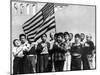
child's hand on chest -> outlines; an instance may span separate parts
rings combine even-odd
[[[87,43],[85,43],[86,48],[87,47],[89,47],[91,46]]]
[[[47,45],[46,43],[42,43],[41,45],[43,48],[48,46]]]

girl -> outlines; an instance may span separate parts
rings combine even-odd
[[[75,37],[75,43],[72,44],[71,51],[71,57],[72,55],[71,62],[71,70],[81,70],[81,63],[82,49],[82,45],[80,41],[81,41],[81,38],[79,34],[76,34]]]
[[[64,67],[64,71],[69,70],[70,70],[71,60],[70,49],[71,51],[71,41],[70,43],[69,38],[70,36],[68,32],[66,32],[64,33],[65,43],[64,41],[65,47],[64,48],[66,52],[65,55],[65,60]]]
[[[61,71],[63,71],[64,64],[65,58],[65,53],[63,39],[63,33],[58,33],[57,36],[57,42],[55,42],[53,46],[54,60],[54,64],[55,70],[56,72]]]

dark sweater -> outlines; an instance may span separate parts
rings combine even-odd
[[[85,46],[84,49],[83,53],[84,55],[91,54],[92,54],[92,52],[94,49],[94,43],[91,41],[86,41],[88,42],[84,42],[90,46]]]

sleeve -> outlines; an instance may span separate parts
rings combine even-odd
[[[25,50],[28,51],[32,48],[31,47],[29,43],[26,43],[24,47]]]
[[[90,46],[91,54],[93,54],[94,48],[95,50],[94,44],[91,40]]]
[[[74,44],[75,43],[72,43],[71,50],[70,51],[72,56],[73,53],[74,48],[75,50]]]
[[[53,44],[52,53],[55,53],[57,50],[57,45],[55,44]]]
[[[37,44],[37,42],[36,44],[35,42],[31,44],[31,50],[30,48],[29,54],[36,54],[36,50],[37,46],[36,48]]]
[[[31,45],[31,48],[34,47],[36,51],[38,43],[37,42],[33,42]]]
[[[16,48],[15,46],[13,49],[13,54],[14,56],[18,55],[21,51],[23,51],[22,47]]]
[[[23,48],[23,53],[24,55],[28,55],[30,50],[30,44],[27,43],[22,46],[23,47],[22,50]]]
[[[51,49],[51,46],[53,46],[52,43],[49,43],[48,41],[48,48],[49,54],[52,54],[53,52],[53,47]]]
[[[94,43],[92,41],[90,45],[91,50],[94,50]]]
[[[38,43],[36,51],[37,54],[40,54],[43,49],[43,46],[42,48],[41,43]]]
[[[17,55],[16,48],[15,46],[12,50],[12,53],[15,57],[16,53]]]

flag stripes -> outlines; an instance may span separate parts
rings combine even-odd
[[[37,16],[31,20],[30,21],[30,22],[25,23],[23,27],[24,28],[32,26],[30,25],[31,23],[33,26],[36,25],[35,23],[34,25],[32,24],[35,20],[39,20],[37,19],[43,15],[41,14]]]
[[[33,23],[33,26],[28,27],[23,30],[26,32],[26,34],[32,30],[34,30],[40,26],[43,21],[41,17],[38,19],[38,20]],[[35,24],[36,25],[34,25],[34,24]]]
[[[30,42],[36,41],[45,33],[53,29],[53,27],[54,29],[56,25],[55,21],[54,8],[54,4],[52,3],[47,3],[44,7],[31,18],[24,23],[23,25],[23,29],[27,37]]]
[[[30,39],[31,41],[36,41],[40,38],[41,38],[42,35],[56,27],[55,25],[52,26],[48,28],[48,29],[44,31],[36,37],[35,36],[34,40],[31,38]]]
[[[40,28],[39,30],[38,28],[37,34],[42,33],[40,32],[47,28],[53,23],[55,23],[55,19],[54,15],[52,16],[49,18],[48,17],[45,23],[44,21],[44,23]],[[35,34],[33,33],[29,35],[29,39],[31,37],[33,36],[30,36]]]
[[[35,13],[37,14],[35,15],[23,24],[23,27],[26,27],[35,20],[40,16],[42,16],[42,12],[37,12],[39,13]]]

